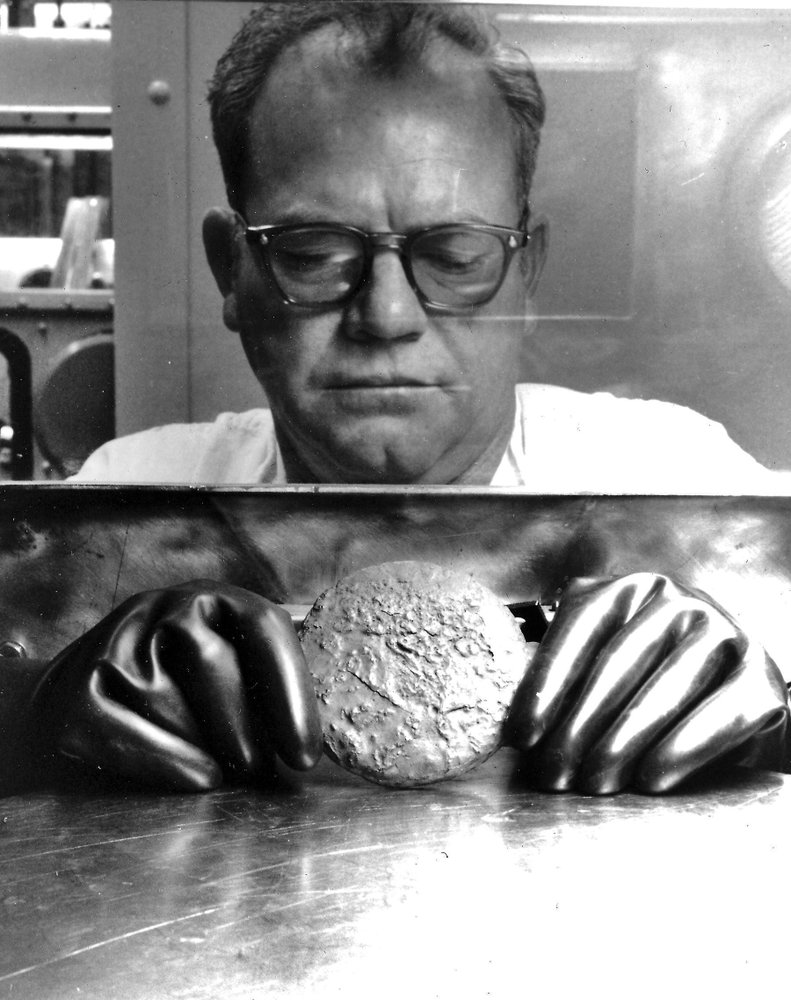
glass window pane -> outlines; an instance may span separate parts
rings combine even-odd
[[[111,141],[109,136],[93,136],[20,134],[3,136],[0,140],[0,291],[23,287],[84,288],[107,288],[113,285],[113,254],[111,206]]]

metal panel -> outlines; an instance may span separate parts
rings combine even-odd
[[[443,488],[349,488],[311,487],[233,489],[6,485],[0,489],[0,590],[5,596],[0,612],[0,641],[21,642],[33,656],[51,656],[132,593],[200,577],[227,580],[286,604],[309,604],[338,578],[364,566],[395,559],[427,560],[471,572],[508,602],[535,599],[550,601],[569,576],[614,576],[633,571],[663,572],[706,592],[739,617],[767,647],[791,681],[791,661],[786,625],[791,617],[791,498],[601,497],[530,496],[509,491]]]
[[[787,375],[791,362],[791,289],[769,271],[766,233],[759,232],[759,218],[774,226],[776,259],[785,260],[782,198],[791,166],[791,89],[787,75],[791,54],[791,16],[785,11],[648,10],[514,9],[501,15],[503,28],[531,54],[548,94],[548,116],[534,192],[534,205],[550,216],[550,256],[537,297],[542,320],[532,346],[531,378],[588,390],[607,389],[623,396],[656,397],[691,406],[726,424],[735,439],[768,465],[791,466],[791,395]],[[775,158],[776,190],[769,188],[765,164]],[[621,285],[623,301],[613,308],[613,283]],[[611,82],[621,73],[621,95]]]
[[[95,29],[90,31],[61,29],[50,31],[20,29],[0,34],[0,104],[30,109],[69,106],[73,108],[109,109],[112,102],[110,84],[110,31]],[[53,80],[53,67],[57,67],[57,81]]]
[[[189,418],[188,235],[190,176],[186,140],[186,3],[128,0],[113,7],[113,125],[114,139],[113,182],[116,241],[116,426],[119,434],[146,426]],[[159,90],[148,96],[151,83],[161,83]]]
[[[242,19],[254,5],[250,2],[200,3],[188,7],[188,132],[190,175],[189,231],[190,260],[189,319],[190,343],[190,413],[193,420],[211,419],[222,410],[242,411],[265,404],[265,397],[246,360],[237,335],[228,331],[222,323],[222,301],[206,261],[201,236],[202,219],[209,206],[227,204],[218,158],[212,141],[208,107],[205,97],[206,85],[216,63]]]

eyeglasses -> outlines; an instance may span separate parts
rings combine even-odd
[[[498,226],[471,224],[449,224],[416,230],[409,233],[369,233],[346,225],[319,223],[246,227],[245,236],[274,282],[285,302],[298,306],[321,307],[342,304],[352,299],[369,280],[374,253],[382,248],[399,252],[407,279],[422,304],[440,311],[464,310],[485,304],[495,296],[503,282],[514,254],[527,246],[530,236],[526,231]]]

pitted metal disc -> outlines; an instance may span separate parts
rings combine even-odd
[[[366,568],[342,580],[319,598],[305,619],[300,639],[317,689],[328,755],[346,768],[376,782],[399,787],[412,787],[459,775],[491,755],[501,743],[503,724],[515,690],[536,648],[524,640],[517,623],[500,599],[470,576],[426,563],[397,562]]]

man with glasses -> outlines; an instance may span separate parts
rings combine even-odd
[[[528,196],[544,109],[540,88],[526,57],[498,43],[469,11],[445,4],[297,3],[265,4],[249,18],[218,65],[209,93],[230,208],[211,210],[204,223],[205,244],[229,329],[238,333],[271,408],[219,418],[215,423],[160,428],[111,443],[88,461],[80,478],[124,481],[435,483],[521,485],[544,491],[718,491],[761,482],[762,469],[716,426],[681,408],[515,383],[532,320],[531,297],[546,252],[546,228],[530,221]],[[776,666],[721,608],[662,577],[643,573],[619,579],[576,581],[569,588],[512,705],[507,737],[524,752],[539,787],[609,793],[629,786],[663,792],[715,759],[760,750],[780,764],[788,712],[785,685]],[[256,594],[205,582],[139,595],[119,607],[48,666],[33,698],[30,730],[50,733],[54,751],[107,773],[185,789],[261,775],[273,750],[294,767],[310,767],[320,755],[321,737],[312,687],[287,616]]]
[[[543,94],[527,56],[497,40],[482,22],[456,5],[299,3],[263,5],[246,23],[218,65],[209,92],[214,134],[225,177],[229,208],[210,211],[203,227],[208,258],[222,297],[224,322],[240,339],[270,407],[191,425],[171,425],[111,442],[87,461],[77,479],[97,481],[247,483],[303,482],[469,484],[525,487],[540,492],[725,492],[772,489],[771,475],[727,437],[722,427],[683,407],[517,382],[526,365],[534,319],[531,301],[546,252],[546,226],[531,220],[529,197],[544,112]]]

